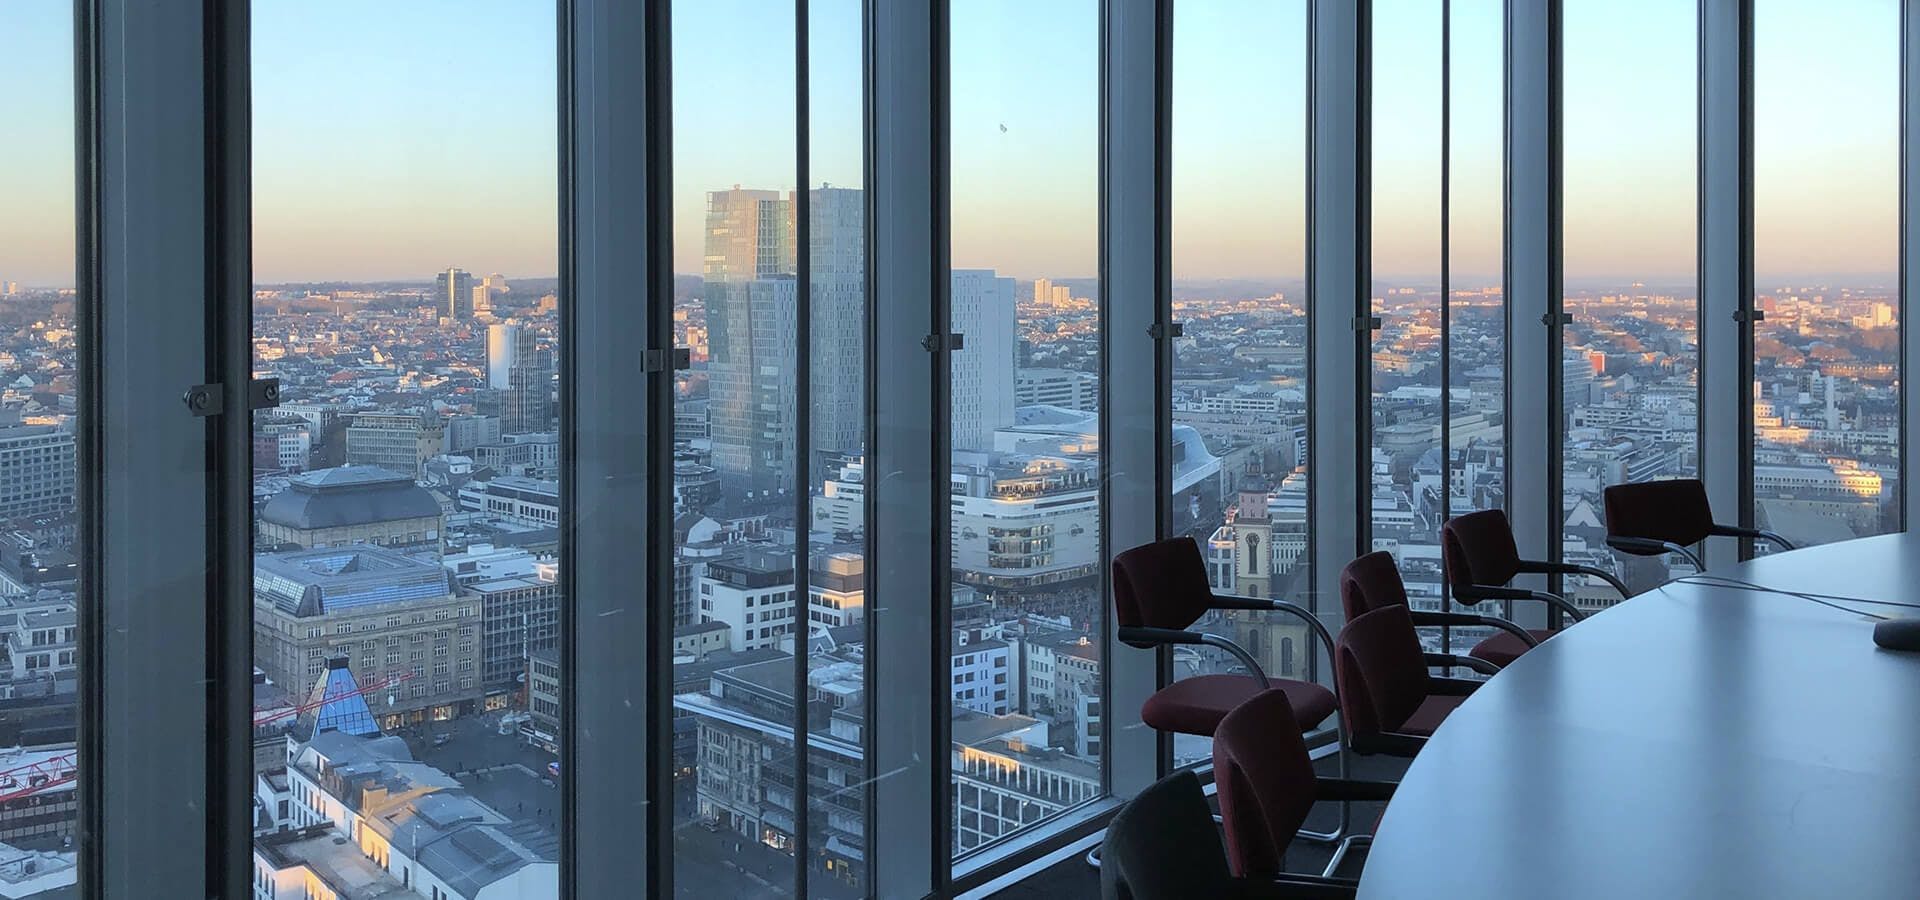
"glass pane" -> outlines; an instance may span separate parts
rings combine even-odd
[[[1893,0],[1760,0],[1754,9],[1754,228],[1755,308],[1765,315],[1754,334],[1754,523],[1802,546],[1899,530],[1900,400],[1899,181],[1900,5]]]
[[[1183,323],[1184,337],[1175,342],[1173,382],[1173,531],[1201,544],[1215,591],[1338,606],[1337,598],[1315,598],[1311,593],[1306,442],[1308,320],[1305,301],[1306,3],[1181,2],[1174,9],[1171,233],[1174,321]],[[1193,628],[1228,637],[1249,650],[1272,677],[1305,677],[1314,636],[1296,618],[1260,613],[1211,613]],[[1216,650],[1175,649],[1173,677],[1239,672],[1244,667]],[[1211,741],[1204,736],[1174,735],[1175,765],[1211,761]]]
[[[0,345],[0,371],[10,384],[0,399],[0,614],[10,665],[1,677],[8,707],[0,728],[0,842],[33,854],[28,866],[44,867],[45,881],[35,881],[30,896],[76,895],[77,853],[76,681],[78,667],[77,576],[82,553],[76,511],[77,358],[75,229],[73,3],[31,0],[0,4],[0,34],[6,35],[6,52],[0,52],[0,120],[8,123],[0,144],[0,317],[8,335]]]
[[[1444,517],[1507,507],[1505,418],[1507,333],[1504,291],[1504,4],[1499,0],[1452,0],[1450,37],[1449,276],[1447,307],[1447,407],[1445,467],[1423,466],[1416,476],[1423,480],[1446,479],[1433,490],[1444,491]],[[1465,653],[1483,636],[1478,629],[1449,629],[1444,642],[1451,652]],[[1456,610],[1503,616],[1510,611],[1490,604],[1470,609],[1455,602]]]
[[[1697,476],[1699,385],[1697,261],[1697,9],[1663,0],[1569,0],[1564,20],[1564,310],[1570,320],[1564,331],[1563,559],[1616,572],[1637,592],[1668,578],[1667,560],[1617,554],[1606,548],[1602,492],[1609,484]],[[1569,598],[1589,609],[1604,608],[1621,598],[1600,581],[1573,575],[1565,580]],[[1630,43],[1643,49],[1632,66],[1620,66],[1619,48]]]
[[[809,280],[811,284],[808,481],[811,522],[808,549],[808,738],[809,896],[854,898],[865,893],[865,751],[869,732],[865,696],[865,542],[863,504],[865,432],[866,215],[864,190],[863,5],[860,0],[813,0],[809,4]]]
[[[256,861],[285,895],[318,876],[336,893],[410,890],[426,896],[556,896],[560,839],[558,622],[564,582],[558,569],[557,274],[556,22],[552,3],[256,2],[253,9],[254,352],[256,375],[281,379],[282,405],[255,414],[252,465],[256,501],[254,586]]]
[[[693,368],[679,375],[676,412],[675,739],[676,767],[674,874],[678,897],[785,896],[795,893],[799,826],[795,722],[804,707],[796,697],[796,491],[799,476],[795,427],[797,320],[795,49],[797,31],[793,4],[702,0],[673,3],[673,178],[676,341],[693,349]]]
[[[1370,450],[1370,548],[1392,552],[1406,582],[1410,602],[1416,609],[1439,610],[1443,602],[1438,534],[1443,515],[1441,306],[1442,3],[1438,0],[1378,0],[1372,16],[1372,314],[1381,320],[1372,345],[1372,444]],[[1424,637],[1438,650],[1438,631]]]
[[[953,354],[951,378],[953,622],[952,658],[954,853],[968,855],[1101,794],[1103,669],[1096,637],[1105,619],[1099,527],[1097,201],[1099,4],[1093,0],[1044,3],[984,0],[951,5],[952,331],[965,335],[965,348]]]

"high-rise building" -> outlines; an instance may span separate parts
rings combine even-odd
[[[522,328],[514,338],[502,413],[503,430],[508,433],[544,432],[552,426],[553,408],[552,398],[554,374],[550,355],[539,350],[533,330]]]
[[[1045,304],[1050,302],[1052,298],[1052,284],[1049,279],[1039,278],[1033,282],[1032,300],[1037,304]]]
[[[793,486],[792,378],[795,295],[791,200],[774,191],[737,188],[709,193],[706,218],[704,298],[709,336],[709,387],[714,465],[723,476],[751,491]]]
[[[491,313],[492,305],[491,293],[483,284],[475,284],[470,291],[471,310],[475,313]]]
[[[367,413],[358,415],[346,431],[345,462],[351,466],[376,466],[416,479],[425,460],[442,452],[443,428],[439,423],[428,421],[422,414],[415,412],[397,413]]]
[[[816,485],[829,474],[831,460],[862,451],[865,404],[864,324],[865,316],[865,225],[864,192],[857,189],[822,187],[809,192],[811,333],[809,410],[812,458],[809,462],[809,483]]]
[[[487,387],[494,390],[506,390],[509,385],[509,371],[513,363],[516,343],[522,329],[518,324],[498,323],[488,326],[486,341],[487,377]]]
[[[964,336],[964,348],[951,355],[952,446],[956,449],[989,450],[995,431],[1013,424],[1015,384],[1015,328],[1014,279],[999,277],[993,270],[956,269],[951,273],[951,330]]]
[[[442,317],[456,320],[471,318],[473,313],[472,276],[463,269],[454,267],[436,275],[435,302]]]
[[[67,511],[73,508],[76,488],[75,434],[49,425],[0,426],[0,520]]]

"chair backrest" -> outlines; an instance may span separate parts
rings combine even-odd
[[[1713,527],[1712,515],[1704,484],[1696,479],[1675,479],[1608,486],[1602,494],[1608,536],[1651,539],[1683,546],[1695,544],[1709,536]]]
[[[1188,537],[1178,537],[1135,547],[1114,556],[1112,567],[1116,617],[1120,626],[1184,629],[1200,618],[1211,605],[1212,595],[1204,561],[1195,541]]]
[[[1442,550],[1444,567],[1455,594],[1462,602],[1473,603],[1481,598],[1469,588],[1476,585],[1493,587],[1505,585],[1518,574],[1521,560],[1510,524],[1504,512],[1496,509],[1473,512],[1450,518],[1442,527]]]
[[[1213,738],[1214,771],[1224,830],[1227,858],[1233,874],[1242,877],[1272,876],[1282,872],[1287,848],[1314,804],[1316,774],[1291,706],[1283,690],[1273,689],[1253,696],[1230,711],[1216,729]]]
[[[1392,555],[1385,551],[1375,551],[1359,557],[1348,564],[1341,573],[1340,590],[1345,616],[1349,620],[1384,606],[1393,605],[1406,606],[1408,601],[1405,587]]]
[[[1149,786],[1134,797],[1110,820],[1100,853],[1102,897],[1111,900],[1171,900],[1175,898],[1228,896],[1233,890],[1232,880],[1201,784],[1192,770],[1181,770]]]
[[[1351,737],[1358,739],[1399,730],[1429,695],[1431,686],[1424,655],[1408,606],[1390,604],[1348,620],[1336,640],[1336,684],[1342,719]]]

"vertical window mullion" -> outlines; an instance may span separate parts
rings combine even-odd
[[[1508,341],[1507,352],[1507,492],[1515,500],[1508,506],[1521,558],[1551,559],[1560,525],[1559,492],[1554,488],[1561,402],[1559,245],[1558,74],[1556,30],[1559,0],[1510,0],[1507,8],[1506,61],[1506,148],[1507,194],[1505,287]],[[1545,613],[1530,603],[1514,609],[1517,620],[1527,627],[1544,627]]]
[[[667,113],[667,0],[570,0],[563,6],[561,42],[561,376],[562,466],[571,466],[561,481],[561,569],[567,574],[569,603],[562,606],[561,693],[562,878],[569,896],[671,895],[672,797],[671,555],[673,374]]]
[[[1369,437],[1368,385],[1370,329],[1366,328],[1370,261],[1368,160],[1370,143],[1367,35],[1371,4],[1365,0],[1311,0],[1309,28],[1310,58],[1307,291],[1310,376],[1308,426],[1310,552],[1313,577],[1312,608],[1333,629],[1341,622],[1338,581],[1343,565],[1364,551]],[[1323,661],[1314,674],[1323,681],[1331,681],[1331,661]]]
[[[1751,514],[1751,377],[1751,327],[1743,321],[1751,303],[1752,193],[1750,19],[1750,0],[1702,0],[1700,27],[1699,227],[1700,363],[1699,469],[1712,507],[1730,520],[1737,510],[1742,520]],[[1734,543],[1709,541],[1704,550],[1708,567],[1733,561]]]
[[[1173,339],[1165,327],[1170,318],[1166,200],[1168,51],[1171,0],[1103,4],[1100,223],[1101,327],[1101,455],[1105,488],[1102,563],[1115,552],[1162,538],[1172,491],[1169,454],[1171,441],[1170,356]],[[1131,796],[1154,781],[1163,771],[1161,734],[1140,724],[1139,707],[1159,685],[1162,653],[1142,651],[1120,643],[1109,626],[1101,655],[1107,666],[1107,695],[1103,711],[1103,747],[1109,789],[1118,796]]]
[[[164,5],[106,0],[82,6],[80,104],[82,387],[80,508],[87,535],[81,605],[86,626],[82,789],[92,828],[83,841],[88,892],[107,897],[143,895],[153,883],[188,896],[233,893],[225,873],[246,870],[223,862],[230,784],[214,778],[215,742],[237,735],[222,723],[207,688],[220,586],[208,564],[214,553],[215,438],[221,416],[197,417],[180,402],[187,389],[217,377],[212,305],[222,274],[211,262],[218,215],[207,200],[213,190],[208,98],[210,28],[201,4]]]
[[[948,229],[946,191],[946,3],[941,0],[890,0],[868,4],[866,129],[868,144],[868,465],[865,533],[869,541],[868,596],[887,599],[868,607],[866,683],[870,722],[885,724],[869,731],[866,801],[871,894],[878,896],[918,896],[935,892],[949,878],[951,849],[948,814],[950,750],[946,744],[952,695],[947,680],[945,607],[950,568],[946,558],[949,358],[934,337],[947,332]]]

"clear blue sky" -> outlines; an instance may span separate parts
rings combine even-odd
[[[555,271],[555,25],[547,0],[258,0],[255,13],[256,266],[260,280],[422,278],[447,264],[524,276]],[[1026,276],[1091,276],[1096,261],[1097,0],[971,0],[953,5],[954,262]],[[1757,16],[1757,264],[1763,277],[1890,272],[1896,260],[1897,3],[1893,0],[1762,0]],[[1304,0],[1181,0],[1176,9],[1174,254],[1178,277],[1300,277],[1304,265]],[[1567,276],[1690,283],[1693,273],[1695,4],[1673,0],[1566,0]],[[792,5],[753,0],[703,0],[675,5],[676,269],[698,272],[703,192],[730,186],[793,189]],[[71,4],[66,0],[4,0],[0,15],[0,279],[67,285],[72,273]],[[1430,280],[1437,271],[1439,0],[1375,0],[1375,272],[1384,279]],[[1500,230],[1500,0],[1455,0],[1453,226],[1456,280],[1498,279]],[[859,2],[815,0],[812,26],[813,182],[860,182]]]

